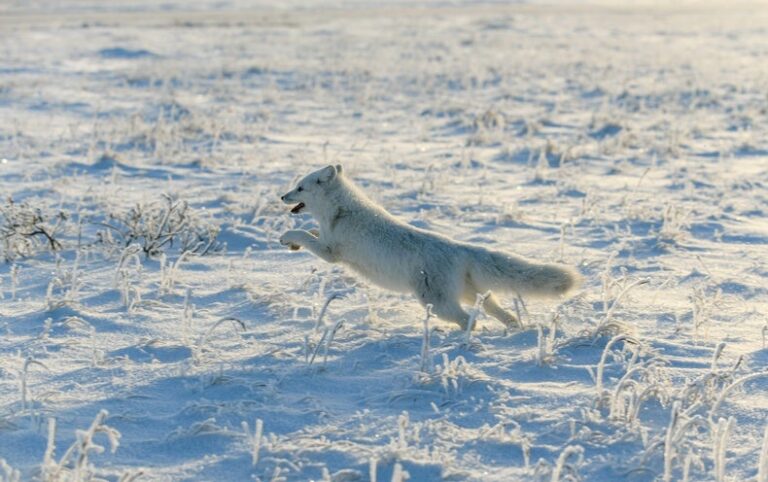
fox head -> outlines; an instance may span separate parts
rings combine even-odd
[[[297,183],[296,187],[281,197],[282,201],[287,204],[296,204],[291,210],[291,213],[297,214],[306,209],[311,211],[313,206],[320,205],[325,198],[326,192],[338,183],[338,178],[342,172],[342,165],[331,165],[313,172],[306,176]]]

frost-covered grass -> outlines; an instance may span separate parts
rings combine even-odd
[[[768,112],[766,64],[768,9],[731,2],[527,5],[317,1],[280,3],[135,2],[128,8],[115,2],[64,1],[0,5],[0,315],[0,480],[546,480],[768,480],[768,354],[765,347],[768,304]],[[378,290],[350,271],[284,248],[276,241],[287,228],[312,228],[311,218],[291,216],[278,198],[299,175],[327,163],[337,163],[388,209],[415,225],[478,244],[578,266],[586,281],[570,300],[503,299],[525,327],[513,333],[475,307],[475,331],[462,332],[434,317],[411,298]]]

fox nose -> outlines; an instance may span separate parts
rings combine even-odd
[[[285,201],[285,195],[284,195],[279,198],[283,201]]]

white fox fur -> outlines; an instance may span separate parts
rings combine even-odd
[[[441,235],[411,226],[397,219],[372,201],[344,175],[341,165],[325,167],[306,176],[293,189],[280,198],[287,204],[297,204],[292,212],[309,211],[319,223],[319,231],[289,230],[280,239],[281,244],[297,249],[304,247],[327,262],[346,264],[380,286],[394,290],[413,293],[423,305],[432,304],[434,314],[443,319],[456,322],[465,330],[470,316],[462,307],[461,302],[474,303],[477,295],[492,290],[534,295],[555,296],[564,294],[576,286],[581,278],[573,268],[555,264],[539,264],[521,257],[455,241]],[[519,324],[515,315],[502,308],[492,293],[484,302],[484,310],[511,328]]]

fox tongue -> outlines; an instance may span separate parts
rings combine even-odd
[[[292,208],[290,212],[294,214],[297,214],[301,212],[301,211],[305,206],[306,205],[302,202],[301,202],[298,204],[293,208]]]

